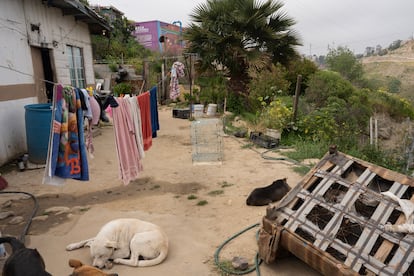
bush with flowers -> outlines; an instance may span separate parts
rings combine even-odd
[[[259,97],[259,101],[261,102],[262,108],[259,114],[258,118],[259,124],[265,128],[276,129],[281,131],[286,128],[291,124],[293,112],[292,107],[287,106],[280,98],[274,98],[268,103],[263,97]]]

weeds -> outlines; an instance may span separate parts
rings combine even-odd
[[[206,200],[202,200],[198,202],[197,205],[199,206],[203,206],[208,204],[208,201]]]
[[[234,185],[235,184],[227,183],[225,180],[221,185],[222,189],[223,188],[229,187]]]
[[[212,190],[214,191],[210,191],[208,194],[208,195],[213,196],[215,196],[223,194],[225,192],[222,190]]]

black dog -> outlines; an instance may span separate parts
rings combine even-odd
[[[39,252],[35,249],[26,248],[24,244],[21,241],[14,237],[0,237],[0,244],[5,243],[9,243],[12,249],[12,253],[6,260],[3,267],[3,276],[53,276],[45,270],[45,264],[43,259]]]
[[[256,188],[251,192],[246,201],[246,204],[250,206],[263,206],[268,204],[279,200],[288,193],[291,188],[288,185],[285,178],[274,181],[271,185],[264,187]]]

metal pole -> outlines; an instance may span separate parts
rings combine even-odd
[[[192,86],[193,81],[192,78],[192,54],[190,54],[190,66],[189,71],[190,93],[190,119],[192,119],[193,104],[194,104],[192,96],[193,95]]]

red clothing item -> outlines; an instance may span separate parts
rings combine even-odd
[[[150,95],[149,91],[147,91],[137,96],[138,104],[140,109],[141,117],[141,123],[143,138],[144,150],[147,151],[152,145],[152,133],[151,118],[150,99]]]

